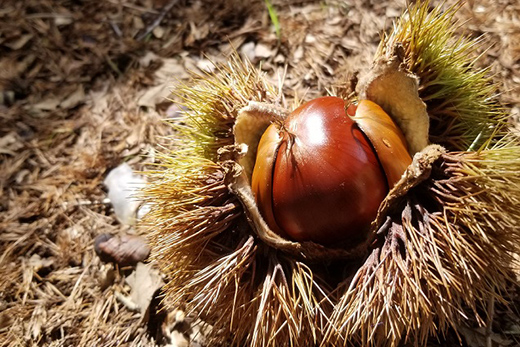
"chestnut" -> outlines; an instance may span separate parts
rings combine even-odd
[[[263,134],[258,145],[257,155],[252,177],[252,189],[260,211],[269,227],[281,236],[294,241],[311,241],[325,245],[344,243],[354,244],[365,238],[370,225],[376,216],[380,204],[411,162],[404,137],[388,115],[375,103],[364,99],[357,105],[349,105],[340,97],[321,97],[301,105],[282,121],[272,123]]]

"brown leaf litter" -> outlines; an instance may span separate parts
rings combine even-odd
[[[164,98],[175,81],[186,78],[186,69],[207,69],[212,61],[221,61],[234,49],[258,63],[274,79],[285,75],[284,90],[288,101],[322,95],[338,87],[330,84],[341,73],[346,81],[355,77],[355,71],[368,67],[379,41],[381,33],[405,7],[404,2],[386,1],[373,4],[362,1],[274,1],[281,25],[281,37],[277,38],[262,0],[245,7],[239,0],[201,1],[132,0],[127,1],[79,2],[27,0],[23,1],[7,0],[0,11],[0,345],[90,346],[133,345],[154,345],[162,340],[147,332],[141,313],[131,311],[120,301],[121,297],[131,298],[132,288],[124,280],[130,271],[102,263],[95,254],[93,241],[98,234],[139,234],[138,230],[119,224],[106,198],[103,180],[110,170],[125,161],[137,171],[153,160],[153,147],[159,137],[172,132],[160,120],[179,111]],[[483,64],[491,64],[493,73],[503,82],[501,101],[520,117],[520,5],[514,0],[484,1],[466,3],[458,16],[467,21],[468,35],[482,35],[493,46],[483,53]],[[480,345],[480,334],[491,338],[494,346],[505,345],[519,334],[518,316],[497,306],[492,334],[479,331],[464,333],[468,346]],[[194,329],[193,318],[171,313],[170,322],[164,321],[162,336],[171,343],[175,334],[182,334],[186,341],[196,342],[187,329]],[[191,325],[183,331],[179,328],[185,320]],[[457,344],[459,339],[448,336],[447,340]],[[162,12],[172,2],[171,11]]]

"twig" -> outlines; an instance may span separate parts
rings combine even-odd
[[[139,312],[140,308],[138,304],[132,301],[132,299],[128,296],[126,296],[121,293],[115,290],[114,295],[119,302],[123,304],[126,308],[133,312]]]
[[[113,21],[109,21],[110,25],[117,36],[120,38],[124,35],[123,34],[121,30],[118,25]]]
[[[80,200],[76,202],[70,202],[66,201],[62,203],[62,206],[66,209],[70,207],[86,206],[95,205],[108,205],[111,203],[110,199],[106,198],[104,199],[99,201],[85,200]]]
[[[170,0],[170,2],[165,6],[163,8],[157,17],[146,29],[146,30],[137,36],[137,41],[141,41],[147,36],[161,23],[165,16],[173,7],[177,2],[179,0]]]

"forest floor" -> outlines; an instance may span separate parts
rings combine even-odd
[[[99,259],[94,250],[94,239],[101,234],[141,234],[143,230],[122,223],[116,218],[103,181],[111,170],[123,163],[139,171],[152,160],[153,152],[161,138],[173,130],[161,120],[177,115],[178,107],[168,97],[175,84],[188,78],[188,71],[203,71],[212,68],[212,62],[224,62],[234,50],[248,58],[274,80],[285,72],[284,92],[288,99],[304,99],[327,94],[340,74],[348,78],[358,70],[369,66],[382,34],[407,7],[404,1],[329,0],[280,0],[272,2],[279,21],[279,34],[269,15],[265,1],[215,0],[117,0],[95,1],[41,0],[4,0],[0,9],[0,346],[86,346],[155,345],[165,339],[156,340],[144,313],[132,311],[124,301],[131,289],[124,279],[133,269],[117,269]],[[500,87],[500,101],[510,110],[513,127],[520,116],[520,4],[516,0],[468,0],[457,14],[469,36],[483,36],[484,46],[478,65],[489,66]],[[513,338],[520,330],[517,318],[511,314],[507,334],[493,327],[493,346],[518,345]],[[477,346],[479,341],[463,336],[466,345]]]

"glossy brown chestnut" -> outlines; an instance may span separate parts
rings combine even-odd
[[[259,143],[256,161],[252,178],[252,188],[261,213],[271,229],[284,237],[297,241],[312,241],[326,245],[332,245],[339,242],[356,242],[364,238],[371,222],[375,217],[379,206],[389,190],[389,183],[381,162],[370,140],[347,112],[345,101],[337,97],[322,97],[304,104],[291,113],[284,121],[282,125],[274,123],[266,130]],[[372,128],[374,118],[381,109],[371,102],[365,102],[356,107],[349,107],[348,113],[357,115],[363,109],[364,128]],[[392,150],[397,147],[406,149],[406,143],[394,144],[395,139],[405,141],[401,133],[387,140],[388,136],[384,134],[384,144],[389,143]],[[411,160],[408,155],[404,164],[399,165],[399,178]]]

